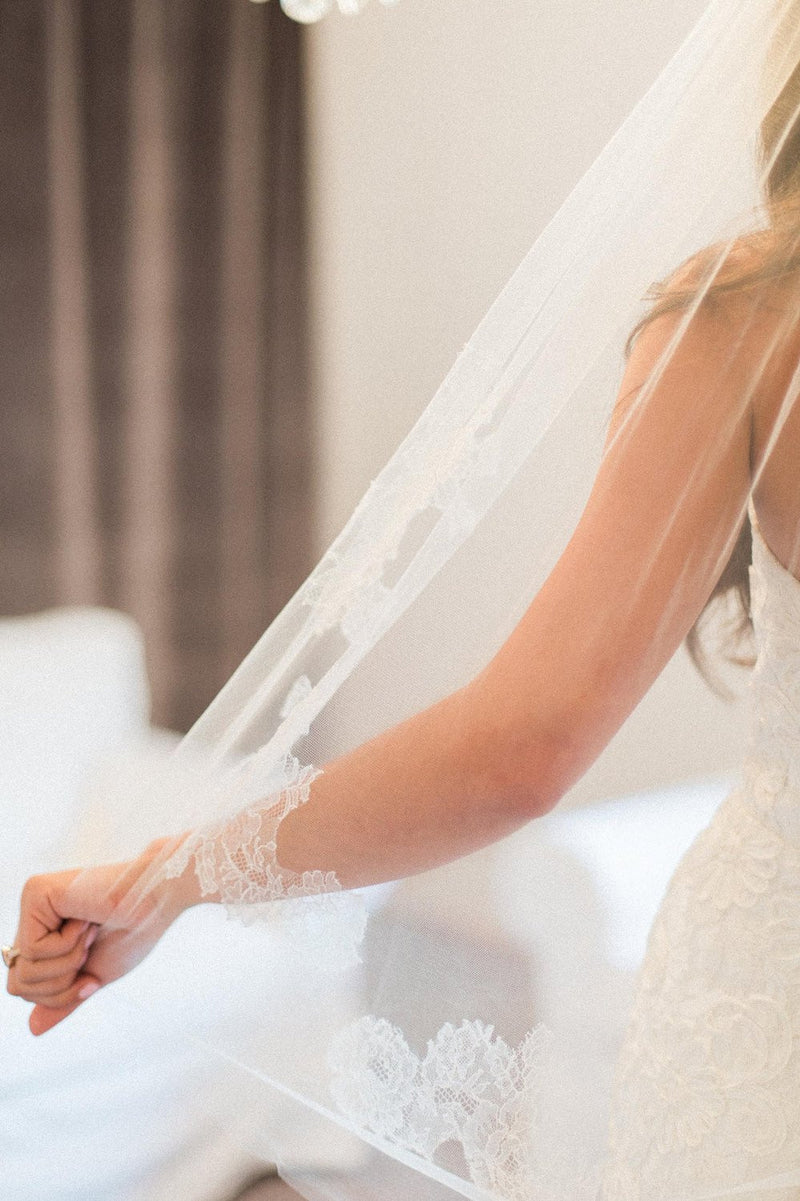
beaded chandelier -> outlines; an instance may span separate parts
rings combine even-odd
[[[336,8],[343,13],[354,15],[361,11],[369,0],[280,0],[281,7],[291,18],[304,23],[311,23],[318,20]],[[396,2],[396,0],[380,0],[381,3],[388,6]],[[264,2],[264,0],[255,0],[255,2]]]

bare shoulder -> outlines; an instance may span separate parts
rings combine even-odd
[[[632,342],[626,377],[627,389],[639,387],[658,367],[661,378],[669,376],[695,380],[694,392],[702,386],[705,405],[716,395],[724,405],[747,397],[747,403],[759,411],[774,403],[788,372],[790,376],[800,359],[800,272],[777,272],[766,234],[744,238],[725,246],[710,246],[690,257],[651,291],[651,308]]]
[[[712,424],[743,399],[748,363],[752,364],[758,356],[752,321],[753,305],[735,292],[723,292],[718,285],[718,271],[714,273],[715,248],[709,248],[681,264],[669,277],[651,288],[646,314],[629,340],[626,369],[608,433],[613,436],[632,412],[646,399],[648,406],[672,410],[676,419],[687,418]],[[745,248],[739,257],[739,271],[745,270]]]

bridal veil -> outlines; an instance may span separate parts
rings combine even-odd
[[[178,838],[136,888],[141,894],[191,863],[209,899],[224,899],[231,919],[248,925],[246,950],[228,951],[223,922],[208,944],[208,971],[225,971],[231,997],[264,958],[297,989],[296,1043],[258,1052],[234,1019],[207,1047],[241,1071],[256,1116],[261,1097],[279,1098],[282,1120],[257,1129],[257,1146],[309,1200],[346,1201],[388,1197],[577,1201],[634,1197],[608,1170],[608,1126],[618,1035],[633,994],[635,966],[610,940],[586,940],[608,898],[572,888],[574,909],[558,927],[536,918],[557,906],[570,857],[553,842],[502,857],[506,877],[486,859],[482,907],[502,916],[511,885],[525,884],[532,921],[529,960],[509,959],[494,924],[473,919],[469,936],[453,937],[448,915],[461,901],[449,865],[426,873],[424,906],[411,907],[391,881],[359,893],[339,889],[330,863],[299,876],[281,868],[276,849],[281,818],[312,795],[316,777],[336,757],[476,679],[499,652],[583,527],[580,582],[597,600],[592,621],[575,624],[566,610],[554,615],[553,635],[576,662],[612,664],[631,645],[642,695],[679,647],[718,581],[733,583],[702,616],[698,653],[714,683],[726,650],[745,658],[752,649],[736,627],[749,554],[748,502],[783,441],[800,380],[779,368],[798,333],[800,246],[800,5],[794,0],[713,0],[697,27],[548,225],[486,316],[415,427],[371,485],[340,536],[178,749],[164,776],[124,815],[109,814],[121,857],[159,834]],[[665,1201],[800,1189],[800,1159],[788,1145],[748,1176],[714,1168],[691,1194],[658,1193]],[[282,1139],[289,1128],[307,1130],[308,1147],[338,1146],[352,1168],[334,1177],[287,1157]],[[532,705],[549,714],[556,682],[530,663]],[[151,1004],[135,973],[112,987],[125,1004]],[[597,721],[597,752],[629,715],[609,711]],[[753,454],[752,422],[757,397],[770,395]],[[643,750],[630,741],[630,791],[635,793]],[[186,1035],[193,1038],[193,1009],[203,998],[186,996]],[[345,979],[352,1004],[332,1007]]]

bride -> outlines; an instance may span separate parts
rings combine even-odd
[[[591,1195],[622,1201],[735,1195],[781,1201],[800,1198],[800,684],[800,491],[798,487],[800,332],[800,7],[795,0],[721,0],[544,235],[417,428],[372,488],[337,544],[189,738],[178,783],[164,785],[164,834],[126,861],[32,877],[25,886],[14,944],[4,949],[10,993],[32,1003],[30,1030],[40,1036],[141,961],[181,913],[205,901],[269,916],[270,909],[435,870],[549,813],[598,756],[686,638],[702,660],[701,634],[715,608],[741,605],[739,639],[755,631],[751,732],[739,783],[680,862],[652,927],[616,1069],[607,1146]],[[578,1196],[555,1190],[541,1148],[523,1153],[510,1084],[505,1128],[465,1136],[484,1078],[462,1085],[457,1137],[450,1100],[424,1097],[447,1132],[425,1140],[412,1132],[423,1093],[409,1088],[397,1130],[372,1118],[371,1134],[429,1160],[446,1137],[461,1138],[472,1181],[494,1196]],[[545,455],[555,463],[581,461],[560,497],[536,493]],[[627,359],[608,421],[598,398],[619,363],[618,333],[626,321]],[[755,160],[762,206],[746,227],[732,230],[750,179]],[[634,306],[659,264],[668,267],[638,315]],[[313,920],[340,922],[336,903]],[[176,817],[175,790],[192,795]]]

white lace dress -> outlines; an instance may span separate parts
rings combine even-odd
[[[752,597],[758,656],[752,679],[752,725],[741,785],[724,801],[678,865],[651,931],[617,1075],[611,1130],[611,1154],[602,1195],[606,1201],[678,1201],[717,1196],[735,1188],[741,1201],[800,1201],[800,583],[774,557],[753,520]]]

